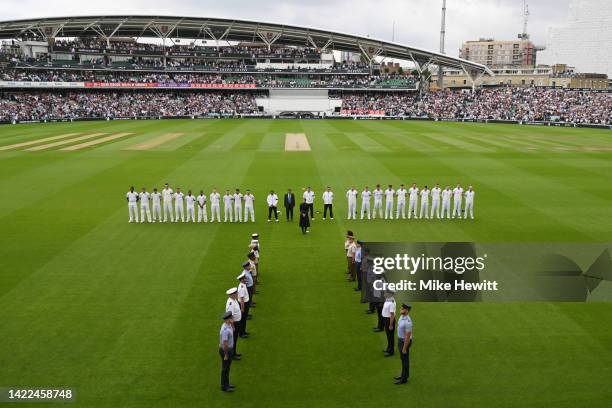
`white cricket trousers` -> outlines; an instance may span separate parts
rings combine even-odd
[[[362,201],[361,210],[361,219],[364,219],[364,214],[367,213],[367,219],[370,219],[370,202],[368,201]]]
[[[429,209],[429,200],[427,199],[425,200],[421,200],[421,202],[420,213],[419,218],[423,218],[423,217],[427,219],[429,218],[429,213],[428,215]]]
[[[162,220],[162,215],[161,206],[158,202],[158,204],[153,204],[152,212],[153,216],[153,222],[157,221],[161,222]]]
[[[150,208],[148,204],[142,205],[144,204],[141,204],[140,209],[140,221],[141,223],[145,221],[145,215],[146,213],[147,221],[150,222],[152,221]]]
[[[410,219],[413,214],[415,218],[418,218],[417,213],[418,203],[417,199],[411,199],[409,200],[408,219]]]
[[[473,201],[468,201],[466,200],[464,211],[464,219],[467,219],[468,215],[468,211],[472,220],[473,218],[474,220],[473,209]]]
[[[181,222],[185,222],[184,215],[184,208],[182,204],[181,205],[175,204],[175,222],[178,222],[180,215],[180,218]]]
[[[393,200],[387,200],[386,203],[385,211],[385,215],[384,218],[387,219],[393,219]]]
[[[406,217],[406,213],[405,215],[406,210],[405,201],[398,201],[397,206],[396,214],[396,218],[400,219],[399,218],[401,212],[401,216],[404,220]]]
[[[224,222],[232,222],[233,220],[232,206],[230,205],[224,205]]]
[[[452,218],[456,218],[454,217],[456,216],[460,218],[461,216],[461,205],[462,201],[461,198],[455,198],[454,201],[453,211],[452,214]]]
[[[208,222],[207,210],[206,205],[202,206],[204,207],[198,206],[198,222]],[[212,214],[211,215],[215,213],[213,212],[212,211],[212,207],[211,205],[211,210]],[[218,210],[218,205],[217,208]]]
[[[220,205],[218,204],[211,204],[211,222],[215,222],[215,218],[217,222],[220,222],[221,221],[220,216]]]
[[[164,202],[164,215],[163,222],[167,222],[168,218],[168,214],[169,214],[169,218],[171,222],[174,222],[174,218],[173,214],[172,203],[170,202]]]
[[[352,200],[348,202],[348,217],[349,221],[351,219],[355,220],[356,218],[356,201]]]
[[[435,214],[438,219],[440,218],[440,203],[439,199],[437,200],[432,200],[431,215],[432,220],[433,219]]]
[[[442,219],[451,217],[450,210],[450,199],[446,200],[443,200],[442,205],[442,210],[441,217]],[[445,215],[446,213],[446,217]]]
[[[245,213],[244,222],[248,222],[249,220],[249,215],[250,213],[251,221],[254,222],[255,222],[254,208],[253,205],[249,205],[245,204],[244,211],[245,209]]]
[[[195,206],[191,205],[192,206],[188,205],[187,208],[187,221],[188,223],[191,219],[191,222],[195,222]]]
[[[237,222],[242,222],[243,218],[242,217],[242,207],[240,204],[234,206],[234,221]]]
[[[372,216],[374,220],[376,217],[376,212],[378,208],[379,214],[379,218],[383,218],[382,207],[382,200],[374,200],[374,207],[372,212]]]
[[[133,203],[128,203],[129,221],[130,223],[134,221],[137,222],[138,222],[138,211],[136,203],[135,202]]]

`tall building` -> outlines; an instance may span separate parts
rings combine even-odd
[[[492,39],[481,39],[477,41],[470,41],[464,42],[459,53],[461,58],[488,66],[492,68],[509,67],[534,67],[536,62],[536,48],[532,42],[527,39],[521,39],[505,41],[499,41]]]
[[[548,64],[563,63],[571,65],[581,72],[589,72],[604,73],[612,78],[612,9],[610,0],[571,0],[568,20],[564,25],[550,29],[546,50],[539,54],[542,62]]]

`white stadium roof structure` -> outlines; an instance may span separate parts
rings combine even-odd
[[[389,41],[315,28],[257,21],[217,18],[169,16],[117,15],[107,16],[79,16],[26,19],[0,22],[0,39],[17,39],[30,36],[49,38],[58,37],[73,37],[96,36],[107,39],[118,37],[173,39],[179,38],[209,40],[224,42],[260,42],[269,46],[273,44],[296,46],[308,46],[324,50],[328,49],[360,53],[370,60],[378,56],[413,62],[418,70],[437,65],[463,70],[472,78],[486,74],[494,75],[486,66],[451,56]]]

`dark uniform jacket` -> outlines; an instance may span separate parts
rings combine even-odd
[[[284,196],[284,207],[287,208],[291,208],[295,207],[295,194],[293,193],[285,193]],[[289,202],[289,197],[289,195],[291,199]]]

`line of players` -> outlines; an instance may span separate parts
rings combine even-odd
[[[183,193],[178,186],[174,192],[167,182],[160,193],[155,187],[150,194],[144,186],[139,193],[135,191],[133,185],[125,196],[128,202],[129,222],[139,222],[138,205],[140,202],[140,223],[145,222],[145,215],[148,222],[179,222],[196,222],[196,206],[197,208],[197,222],[209,222],[207,207],[207,203],[210,199],[210,207],[211,213],[210,222],[221,222],[220,201],[224,203],[224,222],[250,222],[255,222],[254,204],[255,198],[248,188],[243,195],[238,188],[232,195],[228,189],[223,196],[214,188],[208,197],[201,189],[198,196],[193,195],[192,190],[188,190],[187,194]],[[267,196],[269,206],[271,197]],[[278,198],[276,197],[274,204],[277,204]]]
[[[353,186],[346,194],[348,202],[348,219],[356,220],[357,210],[357,197],[361,195],[360,219],[375,219],[378,211],[379,218],[383,218],[383,196],[385,200],[384,219],[394,219],[394,199],[397,198],[397,203],[395,211],[395,219],[406,219],[406,200],[408,196],[408,220],[412,217],[429,219],[430,218],[461,218],[463,197],[465,197],[464,218],[469,217],[474,220],[473,210],[475,193],[471,185],[465,192],[459,183],[453,190],[447,185],[443,190],[438,183],[429,191],[427,184],[421,189],[414,183],[407,191],[403,183],[396,191],[391,184],[384,192],[378,183],[374,190],[369,190],[368,185],[360,194]],[[371,212],[371,197],[374,197],[374,205]],[[451,197],[453,202],[453,207],[451,216]],[[418,206],[420,198],[420,210],[417,215]],[[431,210],[429,204],[431,196]]]
[[[197,208],[197,222],[208,222],[207,203],[210,198],[211,222],[221,222],[220,202],[223,201],[224,222],[255,222],[254,202],[256,197],[247,189],[243,195],[238,188],[232,195],[228,189],[223,196],[215,189],[207,196],[202,189],[197,197],[189,189],[186,195],[177,187],[176,192],[166,183],[161,193],[155,187],[151,194],[143,187],[139,194],[131,186],[126,196],[128,202],[129,222],[139,222],[138,205],[140,201],[140,221],[157,222],[179,222],[196,222],[196,206]],[[391,184],[383,192],[379,183],[373,191],[368,186],[360,193],[353,187],[346,192],[348,204],[348,219],[357,220],[357,198],[361,195],[360,219],[376,219],[377,211],[379,218],[383,218],[383,196],[385,201],[384,219],[394,219],[394,202],[396,198],[395,219],[406,219],[406,201],[408,197],[408,218],[462,218],[462,201],[465,196],[465,205],[463,209],[463,219],[469,216],[474,219],[473,209],[475,193],[471,185],[465,192],[459,183],[452,191],[448,185],[443,191],[437,183],[430,191],[426,185],[420,190],[414,182],[408,190],[402,183],[396,191]],[[268,222],[273,217],[278,223],[278,196],[271,190],[266,199],[268,207]],[[328,185],[322,196],[324,205],[323,220],[329,213],[332,220],[334,193]],[[314,209],[315,194],[309,186],[303,193],[303,200],[309,208],[310,216],[314,221]],[[295,197],[290,189],[283,199],[288,221],[295,205]],[[373,208],[371,206],[371,197],[375,198]],[[451,198],[454,203],[451,216]],[[431,196],[431,210],[429,203]]]

